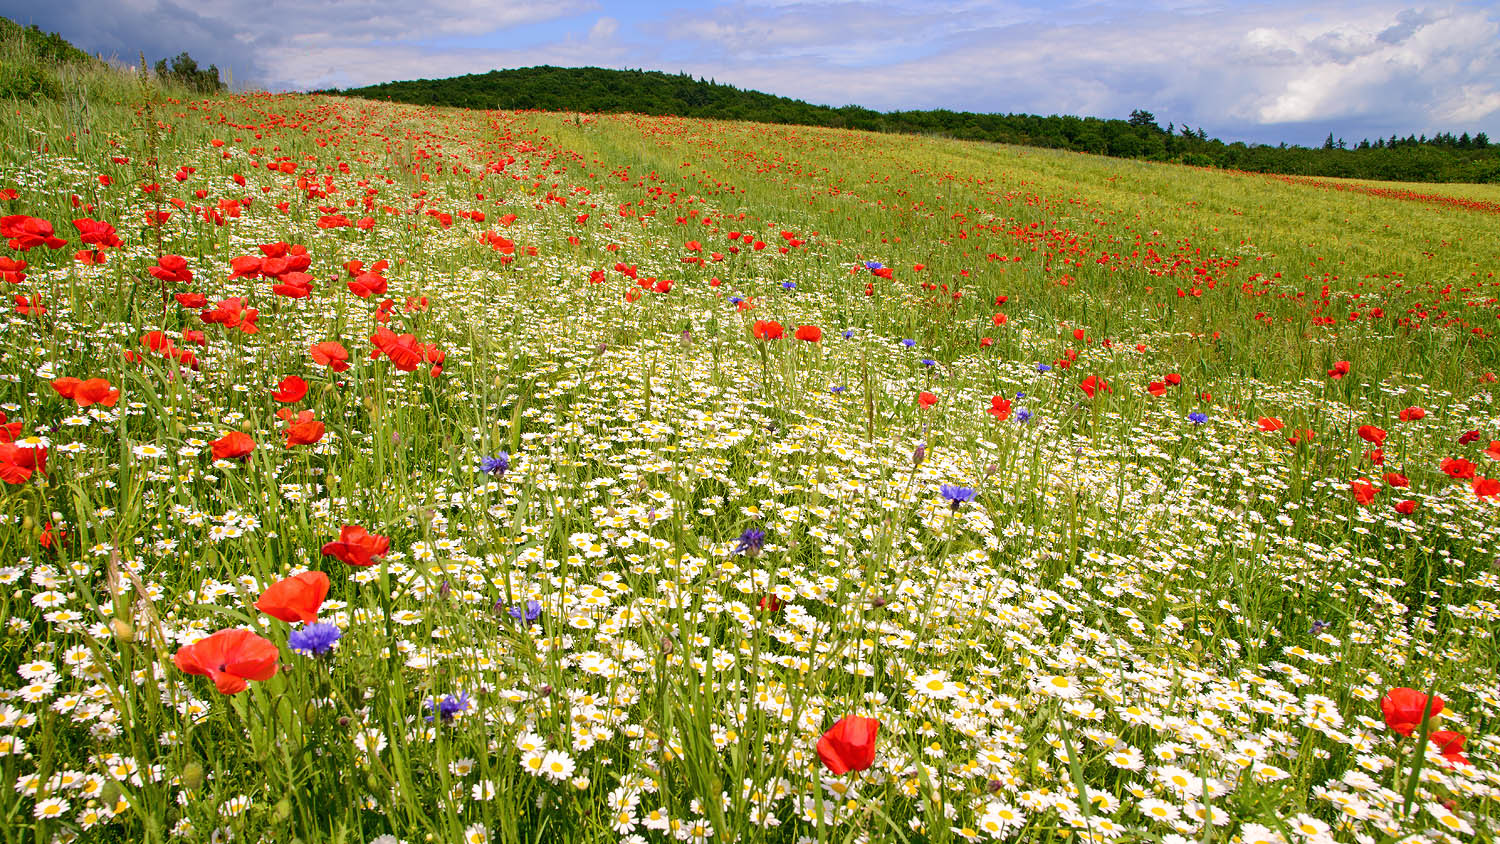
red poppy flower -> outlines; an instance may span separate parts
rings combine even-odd
[[[936,404],[938,399],[933,393],[925,391],[919,392],[918,400],[920,407],[927,408]]]
[[[1500,496],[1500,480],[1488,478],[1475,478],[1472,485],[1472,489],[1476,497],[1483,499],[1491,497]]]
[[[277,277],[277,283],[272,286],[272,292],[278,295],[296,299],[307,298],[312,294],[312,276],[303,272],[289,272]]]
[[[201,319],[206,323],[219,323],[228,328],[240,328],[244,333],[251,334],[258,333],[259,329],[256,323],[258,318],[258,309],[247,308],[248,299],[241,297],[231,297],[217,302],[214,309],[201,315]]]
[[[1496,440],[1490,442],[1484,453],[1488,457],[1494,460],[1500,461],[1500,440]]]
[[[1401,474],[1392,472],[1384,475],[1383,480],[1389,486],[1396,488],[1404,488],[1409,487],[1410,483],[1408,478]]]
[[[325,341],[310,348],[310,354],[316,364],[329,367],[333,372],[342,372],[349,369],[349,353],[338,341]]]
[[[1368,481],[1362,480],[1350,481],[1350,487],[1356,501],[1360,505],[1369,505],[1374,499],[1376,493],[1374,488]]]
[[[426,352],[425,348],[411,333],[398,335],[382,325],[370,339],[376,348],[372,353],[372,357],[377,357],[384,353],[398,369],[408,372],[413,371],[421,363]]]
[[[1425,418],[1427,412],[1424,408],[1413,406],[1401,411],[1398,418],[1403,422],[1408,421],[1416,421]]]
[[[756,339],[776,340],[782,338],[784,330],[782,325],[776,321],[767,321],[755,320],[752,331],[753,335]]]
[[[34,314],[39,316],[47,314],[47,310],[45,306],[41,305],[39,301],[34,302],[23,295],[14,295],[13,300],[15,304],[15,312],[20,315],[27,316]]]
[[[0,443],[8,443],[13,442],[20,432],[22,425],[21,421],[9,422],[6,413],[0,410]]]
[[[1258,421],[1259,430],[1263,432],[1272,432],[1280,430],[1285,427],[1285,423],[1280,419],[1272,417],[1260,417]]]
[[[1399,502],[1392,507],[1395,511],[1403,515],[1409,515],[1413,513],[1417,506],[1417,501],[1408,499]]]
[[[46,461],[48,450],[44,447],[24,447],[8,440],[0,443],[0,479],[9,484],[22,484],[36,472],[46,473]],[[13,439],[14,435],[11,431],[11,426],[5,426],[6,435]]]
[[[770,612],[775,612],[780,610],[783,605],[780,599],[775,594],[769,594],[762,597],[757,604],[757,608],[763,611]]]
[[[1340,380],[1350,372],[1350,363],[1347,361],[1337,361],[1333,368],[1328,370],[1327,374],[1330,379],[1336,380]]]
[[[72,220],[72,223],[79,232],[81,242],[96,247],[117,248],[123,245],[116,232],[114,226],[106,222],[84,218]]]
[[[1478,441],[1481,437],[1479,430],[1471,430],[1462,434],[1458,440],[1459,444],[1464,445]]]
[[[0,281],[18,284],[23,282],[26,278],[25,271],[28,265],[26,261],[4,257],[0,257]]]
[[[63,247],[68,241],[55,237],[51,223],[46,220],[25,215],[9,215],[0,218],[0,238],[8,239],[10,248],[19,251],[28,251],[32,248],[44,245],[54,250]]]
[[[1157,397],[1163,396],[1166,392],[1166,383],[1159,381],[1153,381],[1148,384],[1147,390],[1150,394]]]
[[[238,278],[254,278],[261,275],[262,259],[254,256],[238,256],[230,260],[231,274],[228,280],[234,280]]]
[[[194,292],[192,293],[182,293],[174,294],[174,298],[180,306],[191,308],[202,308],[206,306],[207,302],[206,295],[200,292]]]
[[[184,283],[192,281],[192,270],[187,269],[187,259],[180,255],[163,255],[156,259],[155,267],[148,267],[146,271],[164,282],[178,282]]]
[[[218,460],[229,459],[243,459],[248,457],[253,451],[256,446],[254,440],[245,433],[237,431],[229,431],[221,438],[210,442],[214,459]]]
[[[1434,695],[1429,704],[1427,695],[1417,690],[1405,687],[1397,687],[1388,691],[1381,701],[1382,714],[1388,727],[1403,736],[1411,736],[1415,730],[1419,729],[1424,718],[1424,709],[1426,718],[1436,717],[1444,709],[1444,703],[1441,697]]]
[[[362,273],[346,284],[351,293],[362,298],[369,298],[375,295],[384,295],[388,288],[388,281],[382,276],[376,273]]]
[[[388,536],[371,534],[362,526],[345,526],[341,529],[340,539],[323,544],[321,551],[325,555],[334,557],[349,565],[363,567],[373,565],[375,558],[384,557],[388,550],[390,541]]]
[[[175,665],[185,673],[212,678],[219,692],[226,695],[239,693],[247,688],[247,680],[260,682],[270,679],[277,672],[279,651],[273,643],[248,630],[229,629],[222,630],[179,649],[174,656]]]
[[[1361,425],[1357,432],[1360,438],[1377,446],[1382,445],[1386,438],[1387,432],[1372,425]]]
[[[1477,465],[1464,458],[1446,458],[1440,464],[1440,469],[1454,479],[1471,479],[1475,477]]]
[[[275,618],[289,623],[298,622],[309,624],[316,621],[318,611],[330,588],[329,576],[321,571],[307,571],[281,580],[269,586],[254,605],[257,609]]]
[[[1177,373],[1170,373],[1163,377],[1166,383],[1171,386],[1177,386],[1181,384],[1182,380],[1182,376]]]
[[[821,327],[809,325],[804,325],[797,328],[794,337],[798,340],[815,343],[821,341],[822,333]]]
[[[1095,397],[1096,393],[1100,391],[1107,392],[1111,392],[1110,386],[1096,375],[1090,375],[1079,385],[1081,390],[1091,398]]]
[[[53,382],[54,389],[66,397],[73,399],[81,409],[96,404],[106,407],[114,407],[120,398],[120,391],[111,387],[110,382],[102,378],[87,379],[72,385],[66,392],[58,387],[58,381],[78,380],[63,378]]]
[[[1442,755],[1451,764],[1472,764],[1462,751],[1467,737],[1454,731],[1443,730],[1429,733],[1429,741]]]
[[[286,447],[290,448],[297,445],[310,445],[321,441],[326,431],[325,424],[318,420],[314,419],[309,411],[303,411],[297,420],[290,423],[286,430]]]
[[[875,744],[880,725],[878,719],[855,716],[846,716],[834,724],[817,742],[817,752],[820,759],[833,774],[841,775],[849,771],[862,771],[872,766],[875,755]]]
[[[276,391],[272,393],[272,398],[279,402],[291,404],[300,401],[308,391],[308,383],[299,376],[288,375],[280,383]]]
[[[984,412],[991,414],[999,421],[1004,421],[1010,417],[1012,407],[1012,403],[1010,399],[999,396],[993,396],[991,407]]]

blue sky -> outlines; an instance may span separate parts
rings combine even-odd
[[[1500,142],[1500,2],[1466,2],[1426,5],[1368,0],[1331,3],[1071,0],[1053,3],[995,0],[840,2],[817,0],[708,0],[680,5],[599,0],[340,0],[325,3],[278,0],[0,0],[0,14],[56,32],[91,51],[132,61],[142,49],[151,61],[183,51],[231,72],[237,86],[290,90],[451,75],[541,64],[665,70],[835,106],[854,103],[882,110],[920,108],[1124,117],[1137,107],[1227,140],[1318,144],[1330,133],[1346,138],[1483,130]]]

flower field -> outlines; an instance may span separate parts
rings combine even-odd
[[[289,94],[178,101],[144,89],[126,101],[8,106],[0,122],[0,625],[0,841],[488,842],[1375,842],[1488,840],[1500,807],[1500,622],[1499,189],[1384,190],[928,138],[655,117],[449,111]]]

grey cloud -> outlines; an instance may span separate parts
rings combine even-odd
[[[303,64],[302,54],[330,49],[346,56],[351,49],[364,52],[377,65],[382,51],[394,44],[412,45],[426,39],[483,35],[510,27],[568,16],[596,8],[594,0],[426,0],[418,5],[402,0],[341,0],[329,3],[310,3],[299,0],[200,0],[189,5],[171,0],[58,0],[46,5],[29,4],[16,8],[14,0],[0,0],[0,14],[49,31],[58,31],[84,49],[132,63],[143,50],[149,61],[187,51],[203,65],[216,64],[246,83],[278,89],[306,87],[319,81],[298,76],[287,64],[289,58]],[[354,80],[359,84],[393,78],[379,73]]]

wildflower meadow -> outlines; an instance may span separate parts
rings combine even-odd
[[[303,95],[194,96],[123,75],[55,100],[4,103],[0,136],[0,840],[7,842],[1119,842],[1271,844],[1492,840],[1500,785],[1500,464],[1499,187],[1400,186],[1263,176],[946,139],[663,117],[437,109]]]

